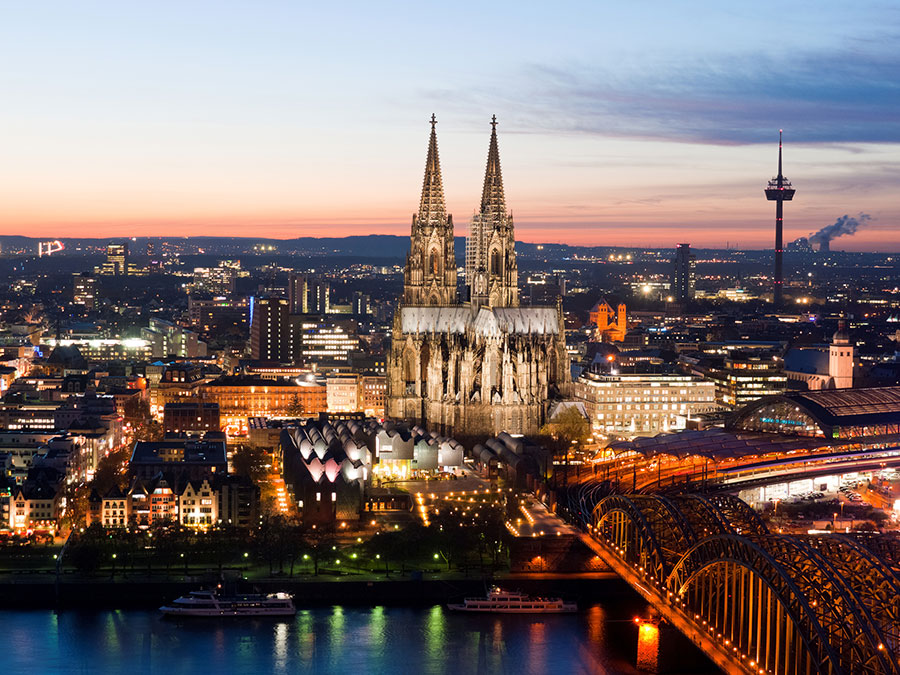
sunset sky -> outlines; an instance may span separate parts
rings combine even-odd
[[[785,239],[810,234],[845,214],[871,213],[871,225],[832,244],[835,250],[900,250],[900,5],[895,1],[858,3],[588,2],[290,2],[209,0],[138,2],[4,2],[0,8],[0,138],[0,233],[45,236],[218,235],[284,237],[377,233],[406,234],[419,197],[431,114],[435,112],[446,196],[459,234],[464,234],[480,196],[492,114],[496,114],[507,196],[520,240],[609,245],[771,246],[775,206],[765,201],[762,188],[776,170],[778,128],[785,129],[785,172],[797,189],[795,201],[785,207]]]

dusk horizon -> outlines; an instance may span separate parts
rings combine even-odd
[[[448,206],[458,234],[466,234],[478,201],[492,114],[496,114],[509,202],[520,241],[590,245],[672,246],[686,240],[695,246],[760,248],[772,245],[772,210],[762,194],[765,182],[775,174],[778,130],[785,130],[785,172],[798,188],[798,197],[785,212],[785,242],[811,234],[846,214],[870,213],[872,222],[839,242],[842,250],[900,251],[900,207],[892,196],[898,186],[900,122],[897,117],[896,56],[889,47],[900,26],[896,8],[827,8],[803,2],[793,8],[809,24],[804,32],[766,21],[766,6],[727,10],[659,5],[658,24],[648,24],[640,8],[572,5],[569,12],[498,6],[479,9],[479,21],[435,7],[414,13],[398,8],[310,9],[275,3],[260,12],[238,7],[110,7],[99,1],[74,10],[60,7],[50,20],[30,8],[6,9],[0,36],[6,61],[27,66],[29,78],[11,72],[4,78],[9,101],[0,118],[11,133],[4,151],[9,176],[1,189],[0,233],[43,237],[244,234],[250,229],[273,238],[371,233],[407,235],[421,181],[430,114],[435,114]],[[426,32],[435,24],[461,33],[466,58],[431,45]],[[507,26],[501,38],[490,27]]]

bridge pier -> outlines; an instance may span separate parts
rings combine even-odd
[[[636,665],[639,670],[651,673],[660,673],[660,629],[658,621],[637,619],[638,629],[638,636]]]

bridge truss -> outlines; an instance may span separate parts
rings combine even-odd
[[[593,509],[587,528],[609,564],[654,604],[661,613],[730,672],[757,673],[900,674],[900,577],[895,549],[880,537],[778,535],[769,532],[759,515],[747,503],[727,494],[663,496],[612,494],[601,499]]]

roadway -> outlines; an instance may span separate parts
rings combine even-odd
[[[521,496],[518,510],[519,514],[508,521],[507,528],[515,537],[531,537],[578,536],[579,532],[555,514],[549,511],[545,505],[529,494]]]

